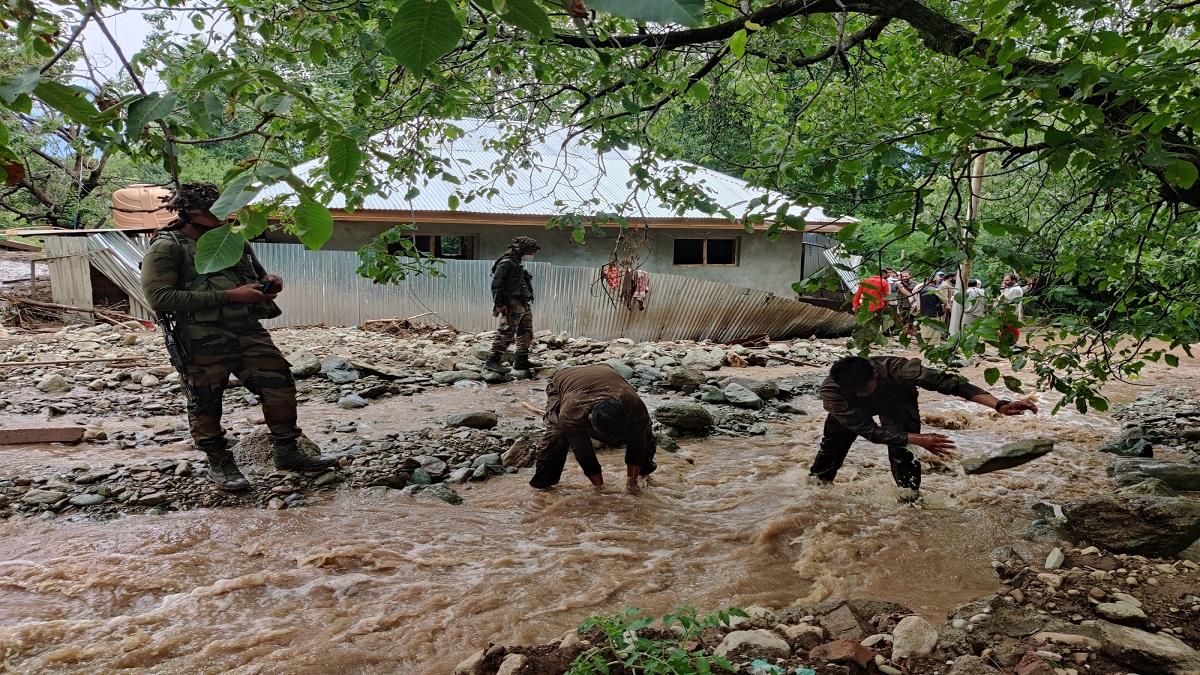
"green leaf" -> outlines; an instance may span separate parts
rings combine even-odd
[[[744,55],[747,38],[747,31],[743,29],[736,32],[729,41],[729,47],[730,51],[735,57],[740,58]]]
[[[1185,189],[1191,188],[1198,178],[1198,171],[1196,165],[1186,160],[1179,160],[1168,165],[1163,173],[1166,180]]]
[[[60,112],[69,119],[80,124],[89,125],[98,112],[94,105],[86,98],[83,90],[61,84],[52,80],[41,80],[33,91],[34,95],[48,106]]]
[[[548,36],[554,32],[549,18],[545,10],[534,0],[508,0],[504,4],[503,11],[500,16],[502,20],[523,29],[536,36]]]
[[[1073,133],[1052,127],[1047,127],[1044,132],[1044,138],[1047,144],[1051,147],[1056,147],[1064,145],[1073,141],[1075,137]]]
[[[993,367],[991,368],[987,368],[984,373],[985,380],[989,386],[993,385],[1000,379],[1000,372],[998,368]]]
[[[385,48],[400,65],[416,74],[422,73],[440,58],[457,47],[463,31],[457,16],[447,0],[408,0],[398,9],[391,28],[384,38]]]
[[[700,25],[704,12],[704,0],[588,0],[587,6],[594,10],[643,22],[652,22],[660,24],[674,23],[692,27]]]
[[[447,201],[449,210],[453,211],[457,209],[460,203],[460,201],[457,195],[453,194],[449,196]]]
[[[295,210],[293,215],[298,233],[298,237],[310,250],[318,250],[332,236],[334,223],[332,214],[327,207],[317,202],[306,199],[302,199],[299,205]]]
[[[1023,393],[1022,384],[1019,378],[1012,376],[1006,376],[1003,377],[1004,384],[1008,390],[1018,393]]]
[[[331,179],[338,185],[344,185],[352,179],[362,164],[363,154],[356,140],[352,137],[342,134],[335,134],[330,137],[328,153],[327,169]]]
[[[6,104],[13,104],[19,95],[33,92],[39,83],[40,78],[39,67],[30,65],[26,70],[20,73],[0,80],[0,99]]]
[[[131,139],[140,139],[145,125],[163,118],[173,110],[177,96],[176,92],[168,92],[165,96],[157,93],[152,93],[131,103],[127,109],[127,117],[126,134]]]
[[[1173,367],[1179,367],[1179,358],[1173,354],[1168,353],[1164,355],[1164,360],[1168,366]]]
[[[254,176],[249,171],[239,175],[227,184],[217,200],[210,209],[211,213],[219,219],[224,219],[237,212],[247,205],[258,193],[261,188],[252,186]]]
[[[223,125],[226,118],[224,106],[220,98],[214,92],[205,92],[203,96],[204,106],[213,122],[214,125]]]
[[[584,244],[586,234],[583,229],[575,229],[571,235],[572,239],[578,244]]]
[[[709,100],[711,94],[708,86],[702,81],[695,81],[687,91],[688,98],[701,102]]]
[[[215,272],[231,267],[239,261],[243,253],[245,240],[241,234],[233,231],[232,226],[225,225],[205,233],[198,241],[195,262],[197,272],[204,274]]]
[[[204,96],[201,95],[188,102],[188,108],[189,114],[193,122],[206,134],[210,136],[216,136],[217,132],[214,122],[207,107],[204,103]]]
[[[268,229],[269,223],[266,212],[262,210],[254,208],[248,208],[242,210],[239,214],[239,219],[240,231],[242,235],[246,240],[250,240],[260,235]]]

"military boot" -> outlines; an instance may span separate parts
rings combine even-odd
[[[296,441],[285,444],[275,444],[273,448],[275,465],[278,469],[294,471],[312,471],[324,469],[337,463],[337,457],[322,455],[316,445],[304,438],[304,442]]]
[[[236,465],[233,453],[227,449],[219,450],[205,450],[209,467],[207,473],[208,477],[221,489],[229,491],[239,491],[248,489],[250,484]]]
[[[501,359],[503,353],[496,351],[489,352],[489,354],[487,359],[484,364],[484,368],[487,370],[498,373],[506,373],[510,371],[510,368],[502,364]]]
[[[517,352],[514,360],[513,369],[526,371],[541,367],[542,363],[530,361],[528,352]]]

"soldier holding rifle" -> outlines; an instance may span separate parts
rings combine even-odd
[[[174,365],[180,368],[187,397],[189,425],[196,447],[207,454],[209,479],[225,490],[244,490],[251,486],[237,466],[222,424],[222,398],[231,374],[260,399],[272,443],[276,468],[288,470],[318,470],[334,464],[336,460],[300,446],[295,385],[289,364],[259,321],[282,314],[273,300],[283,288],[282,279],[265,271],[247,242],[240,260],[232,266],[212,273],[198,273],[195,260],[198,239],[205,233],[226,224],[209,211],[221,192],[211,183],[187,183],[180,186],[166,202],[166,208],[176,213],[178,217],[155,234],[142,266],[142,286],[150,307],[159,314]]]

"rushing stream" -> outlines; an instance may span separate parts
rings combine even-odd
[[[722,606],[785,606],[828,598],[863,597],[898,601],[938,621],[950,607],[996,588],[988,553],[996,546],[1013,544],[1034,516],[1028,506],[1042,498],[1060,502],[1104,483],[1105,457],[1088,450],[1116,427],[1109,418],[1069,414],[997,420],[978,407],[928,394],[926,408],[970,427],[949,432],[965,454],[978,454],[1006,440],[1041,435],[1056,438],[1058,452],[1018,469],[979,477],[927,474],[923,508],[897,507],[884,448],[858,442],[834,487],[809,487],[804,480],[819,434],[821,414],[770,424],[765,437],[686,439],[679,454],[662,454],[654,485],[639,498],[611,489],[595,494],[572,461],[561,489],[542,493],[527,487],[528,473],[495,478],[463,490],[464,507],[344,490],[310,508],[281,511],[227,509],[124,517],[113,522],[0,520],[0,671],[24,672],[269,673],[448,673],[456,662],[489,642],[530,643],[553,639],[587,616],[635,605],[657,615],[687,603],[708,610]],[[606,475],[619,481],[621,452],[602,454]],[[815,400],[800,400],[810,411],[820,410]]]

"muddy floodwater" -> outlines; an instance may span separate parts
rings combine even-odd
[[[957,604],[997,588],[988,560],[993,547],[1015,543],[1034,516],[1029,507],[1038,500],[1062,501],[1104,485],[1106,457],[1090,449],[1118,427],[1109,417],[1072,414],[1000,419],[977,406],[926,393],[925,413],[945,419],[964,454],[978,454],[1010,439],[1049,435],[1059,443],[1057,453],[1015,470],[977,477],[936,473],[925,476],[925,507],[897,507],[884,449],[859,441],[833,487],[805,485],[823,417],[815,399],[795,401],[814,414],[767,424],[766,436],[684,439],[679,454],[662,453],[653,485],[639,498],[611,488],[595,493],[572,462],[560,489],[538,493],[527,486],[528,470],[465,487],[463,507],[344,489],[297,510],[222,509],[121,517],[114,521],[11,519],[0,523],[0,666],[14,672],[441,673],[488,642],[532,643],[555,638],[587,616],[635,606],[658,614],[689,603],[706,610],[727,606],[783,606],[831,598],[864,597],[897,601],[936,619]],[[372,405],[362,417],[367,426],[413,428],[450,412],[488,406],[517,415],[515,402],[485,389],[422,401],[422,396]],[[602,453],[606,476],[620,481],[621,451]],[[537,385],[517,385],[517,397],[539,403]],[[50,463],[67,459],[62,448],[36,457]],[[306,406],[301,415],[326,416],[329,409]]]

